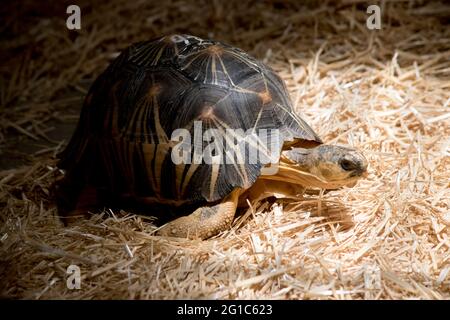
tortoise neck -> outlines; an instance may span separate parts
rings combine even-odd
[[[295,167],[304,172],[309,172],[312,164],[310,155],[313,149],[297,148],[293,148],[288,150],[282,151],[280,160],[282,164],[289,165],[295,165]]]
[[[310,149],[295,148],[290,150],[283,151],[281,155],[280,160],[276,169],[272,171],[272,174],[264,174],[259,177],[260,179],[282,181],[293,184],[300,185],[307,188],[321,188],[325,189],[334,188],[335,186],[319,177],[311,172],[312,158],[307,156],[311,153]]]

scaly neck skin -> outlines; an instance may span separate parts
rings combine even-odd
[[[332,189],[340,187],[341,185],[338,186],[334,184],[324,180],[314,175],[309,172],[309,160],[306,155],[298,157],[299,162],[294,162],[289,158],[285,156],[283,150],[278,166],[278,170],[276,174],[270,175],[261,175],[259,179],[282,181],[303,186],[307,188],[313,188]]]
[[[260,176],[262,179],[283,181],[301,185],[307,188],[336,189],[345,186],[353,186],[359,178],[365,174],[367,169],[367,162],[363,155],[355,150],[344,147],[328,145],[322,145],[310,149],[298,148],[282,151],[278,167],[276,174]],[[342,161],[347,161],[346,168],[342,167]]]
[[[310,156],[314,149],[295,148],[294,150],[286,150],[281,153],[277,174],[271,175],[262,175],[260,178],[267,180],[271,180],[282,181],[294,184],[301,185],[305,187],[329,188],[329,184],[311,173],[312,160]]]
[[[295,148],[294,150],[288,150],[282,151],[281,157],[281,161],[287,164],[295,165],[295,167],[302,171],[306,172],[310,172],[310,169],[313,164],[312,160],[310,156],[314,149]]]

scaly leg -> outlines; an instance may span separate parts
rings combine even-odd
[[[157,235],[162,236],[180,237],[194,239],[196,238],[205,239],[209,238],[230,227],[234,217],[236,210],[238,199],[241,193],[241,189],[235,189],[231,194],[226,197],[223,201],[216,205],[200,207],[191,214],[187,216],[184,216],[170,222],[158,231]]]

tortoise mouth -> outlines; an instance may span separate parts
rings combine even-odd
[[[344,184],[343,183],[343,188],[344,186],[346,187],[353,188],[358,182],[362,176],[353,176],[351,180]]]
[[[364,178],[368,176],[368,174],[367,170],[356,170],[352,172],[349,176],[349,177],[360,178]]]

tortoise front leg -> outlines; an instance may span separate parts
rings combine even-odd
[[[180,217],[175,220],[170,222],[161,228],[157,233],[158,236],[166,236],[187,238],[194,239],[196,238],[205,239],[209,238],[230,227],[236,211],[238,199],[241,192],[240,189],[236,189],[221,202],[215,205],[200,207],[191,214],[187,216]]]

